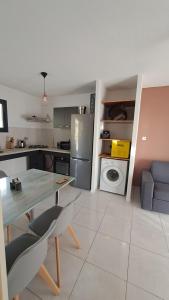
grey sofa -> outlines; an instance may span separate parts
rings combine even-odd
[[[143,209],[156,211],[158,212],[165,213],[169,214],[169,162],[154,161],[153,160],[152,165],[150,170],[143,170],[141,178],[141,206]]]

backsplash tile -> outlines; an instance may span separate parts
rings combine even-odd
[[[42,129],[38,128],[27,128],[15,127],[11,127],[10,126],[9,131],[10,132],[0,133],[0,147],[5,148],[6,142],[6,138],[7,136],[11,136],[14,137],[15,141],[15,145],[17,141],[17,139],[24,139],[24,137],[26,137],[28,138],[27,143],[28,145],[33,144],[39,144],[43,143],[42,136]]]
[[[69,140],[70,138],[70,133],[71,135],[70,129],[58,128],[48,128],[50,129],[44,128],[33,128],[13,127],[9,127],[9,132],[5,133],[0,133],[0,146],[1,148],[5,148],[6,141],[6,137],[9,136],[13,136],[15,139],[15,145],[17,141],[17,139],[24,139],[24,137],[28,137],[27,144],[27,145],[34,144],[47,144],[47,145],[56,147],[57,146],[57,142]]]

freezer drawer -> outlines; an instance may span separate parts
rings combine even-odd
[[[75,159],[71,158],[70,161],[70,176],[76,177],[72,184],[73,186],[84,189],[90,190],[91,186],[91,161]]]

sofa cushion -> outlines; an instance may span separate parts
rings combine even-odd
[[[154,198],[157,199],[168,201],[169,201],[169,184],[157,182],[156,184],[155,182],[154,194]]]
[[[169,183],[169,162],[154,161],[152,162],[151,171],[154,181],[165,183]]]

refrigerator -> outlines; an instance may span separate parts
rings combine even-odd
[[[92,161],[93,145],[94,118],[92,114],[73,114],[71,117],[71,142],[70,165],[70,176],[76,177],[72,184],[73,186],[84,189],[90,190],[91,186]]]

